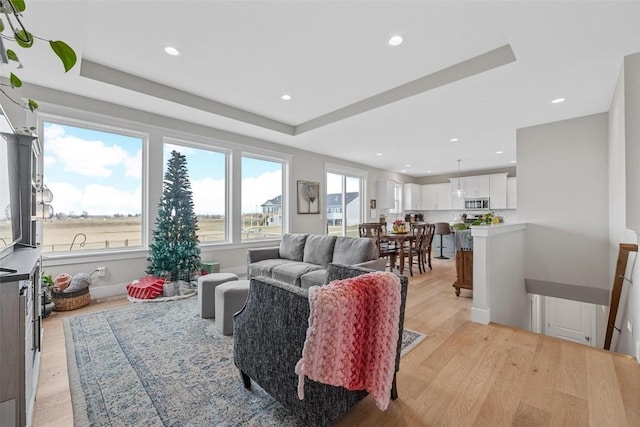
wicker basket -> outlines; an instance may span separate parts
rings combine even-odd
[[[85,288],[77,291],[65,293],[66,292],[58,292],[52,291],[52,300],[55,304],[54,311],[68,311],[77,309],[89,305],[91,300],[89,290],[89,288]]]

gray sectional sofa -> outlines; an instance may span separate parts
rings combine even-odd
[[[331,263],[356,266],[383,271],[386,266],[386,260],[378,258],[376,245],[374,239],[364,238],[342,237],[321,235],[288,233],[283,236],[279,247],[273,247],[249,249],[247,255],[249,279],[260,276],[272,278],[293,285],[307,289],[311,286],[325,284],[326,267]]]

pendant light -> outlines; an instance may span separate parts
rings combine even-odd
[[[457,179],[457,187],[453,190],[453,194],[458,198],[463,198],[466,192],[464,186],[461,182],[461,177],[459,176]],[[460,166],[461,159],[457,159],[458,165],[458,175],[460,175]]]

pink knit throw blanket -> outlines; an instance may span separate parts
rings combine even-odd
[[[302,357],[296,365],[295,372],[299,375],[298,394],[300,399],[304,399],[304,376],[321,383],[344,387],[350,390],[366,390],[373,396],[379,409],[385,410],[388,406],[393,379],[399,330],[399,317],[401,300],[400,281],[396,275],[388,272],[374,272],[347,279],[334,281],[324,286],[312,286],[309,291],[310,317]]]

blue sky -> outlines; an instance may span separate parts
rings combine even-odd
[[[56,212],[66,213],[87,211],[91,215],[136,214],[141,212],[142,201],[141,190],[142,142],[140,138],[58,124],[46,123],[44,130],[44,181],[54,193],[53,205]],[[164,151],[165,164],[171,150],[176,149],[186,157],[194,199],[196,214],[223,214],[225,210],[225,166],[224,155],[210,151],[165,144]],[[274,162],[247,158],[243,158],[243,191],[242,204],[244,212],[254,212],[257,206],[281,193],[281,164]]]

